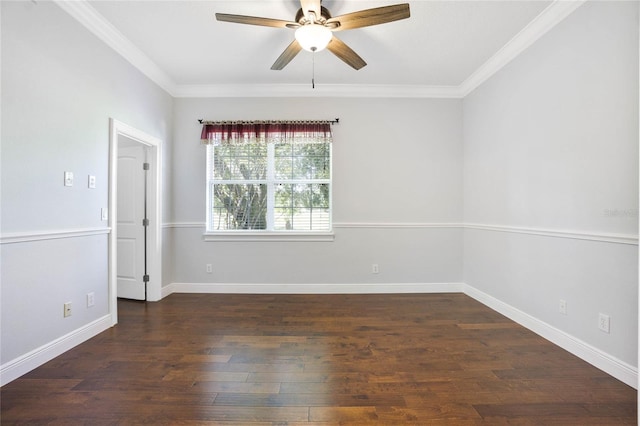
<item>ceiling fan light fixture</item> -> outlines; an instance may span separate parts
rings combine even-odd
[[[315,24],[311,23],[300,27],[295,31],[295,38],[304,50],[312,52],[317,52],[325,49],[332,38],[332,34],[330,30],[321,24]]]

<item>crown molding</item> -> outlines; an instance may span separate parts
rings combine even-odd
[[[357,85],[327,84],[319,85],[313,88],[308,84],[276,84],[254,85],[249,84],[245,85],[178,85],[173,96],[193,98],[202,97],[208,98],[215,97],[225,98],[252,97],[316,97],[349,98],[462,98],[463,96],[458,86],[395,85]]]
[[[562,21],[578,8],[586,2],[586,0],[555,0],[489,59],[472,74],[458,87],[462,97],[465,97],[514,59],[535,42],[550,30]]]
[[[62,9],[74,18],[100,39],[122,56],[140,71],[172,96],[177,97],[223,98],[229,97],[309,97],[372,98],[447,98],[460,99],[465,97],[583,4],[587,0],[555,0],[494,55],[458,86],[400,85],[350,85],[334,84],[320,85],[314,89],[307,84],[217,85],[178,85],[157,65],[89,4],[88,0],[52,0]]]
[[[106,44],[113,49],[151,80],[171,95],[173,96],[176,90],[176,85],[170,77],[154,62],[127,38],[105,18],[90,5],[88,1],[84,0],[71,1],[65,0],[53,0],[58,6],[70,15]]]

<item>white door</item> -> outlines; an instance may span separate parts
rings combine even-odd
[[[145,251],[146,240],[144,223],[145,215],[145,192],[146,188],[144,164],[146,160],[146,146],[126,140],[118,143],[117,202],[117,297],[140,300],[146,300],[146,283],[144,279],[146,266]]]

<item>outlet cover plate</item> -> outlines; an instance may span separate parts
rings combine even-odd
[[[70,187],[73,186],[73,181],[74,179],[73,172],[64,171],[64,186]]]
[[[600,312],[599,317],[598,328],[602,331],[606,333],[610,333],[610,319],[609,315],[604,314]]]
[[[71,316],[71,302],[66,302],[68,303],[64,303],[63,311],[63,315],[64,317],[68,317]]]
[[[561,299],[559,302],[559,312],[564,315],[567,315],[567,304],[566,300]]]
[[[95,293],[93,292],[91,292],[87,294],[87,307],[91,307],[95,305]]]

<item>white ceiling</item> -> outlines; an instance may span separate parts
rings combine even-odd
[[[401,21],[335,33],[369,64],[357,72],[326,50],[315,54],[303,51],[281,71],[270,70],[271,65],[293,39],[294,30],[215,21],[216,12],[274,18],[292,21],[300,5],[298,0],[118,1],[85,0],[77,2],[58,0],[58,4],[174,96],[258,95],[278,92],[282,95],[310,92],[314,65],[316,86],[320,93],[334,91],[356,94],[372,93],[407,96],[463,96],[579,6],[581,2],[554,1],[410,1],[411,17]],[[324,0],[322,4],[335,16],[359,10],[399,3],[403,1]]]

